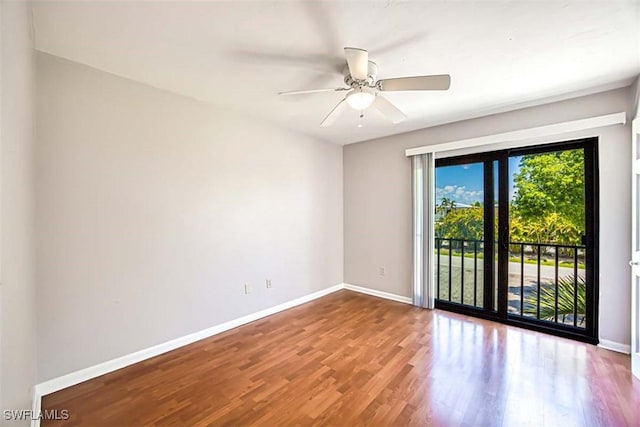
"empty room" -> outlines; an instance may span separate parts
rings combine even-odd
[[[1,1],[0,6],[0,424],[8,426],[524,426],[640,426],[640,1],[626,1],[278,1]]]

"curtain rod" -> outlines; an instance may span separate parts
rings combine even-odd
[[[447,151],[465,148],[469,148],[504,142],[512,142],[547,136],[620,124],[626,124],[626,112],[619,112],[606,115],[530,128],[466,139],[407,149],[404,154],[409,157],[417,155]]]

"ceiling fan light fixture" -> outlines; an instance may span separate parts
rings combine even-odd
[[[355,110],[360,111],[364,110],[371,106],[375,99],[375,92],[372,88],[360,87],[362,88],[357,88],[347,94],[346,101],[349,106]]]

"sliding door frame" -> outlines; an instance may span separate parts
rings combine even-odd
[[[464,314],[469,314],[478,317],[486,317],[486,314],[494,315],[495,285],[495,272],[494,257],[495,245],[486,243],[495,241],[495,234],[494,230],[495,214],[494,209],[484,209],[483,226],[484,245],[483,252],[483,294],[482,298],[483,308],[448,301],[438,300],[436,295],[435,307]],[[435,160],[435,167],[463,165],[473,163],[483,163],[483,170],[484,206],[493,206],[495,198],[494,189],[494,163],[495,157],[493,152],[467,155],[445,158]]]
[[[487,319],[563,337],[594,344],[598,344],[598,297],[599,293],[598,272],[599,248],[599,194],[598,137],[591,137],[574,140],[474,154],[436,159],[436,167],[459,165],[482,162],[484,166],[484,301],[483,308],[437,300],[434,304],[436,308]],[[562,324],[552,324],[542,320],[528,318],[508,314],[509,236],[509,158],[515,156],[567,150],[584,149],[585,221],[586,245],[585,264],[585,274],[587,283],[586,302],[587,314],[584,329]],[[495,210],[493,206],[495,198],[494,189],[494,164],[497,160],[498,168],[498,236],[494,236]],[[494,252],[497,246],[498,255],[497,272],[497,283],[494,267],[495,263]],[[494,292],[497,288],[497,300]],[[494,300],[498,304],[494,308]]]

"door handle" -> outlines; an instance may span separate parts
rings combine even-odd
[[[635,261],[631,260],[630,262],[629,260],[629,265],[632,266],[636,266],[640,265],[640,261]]]

